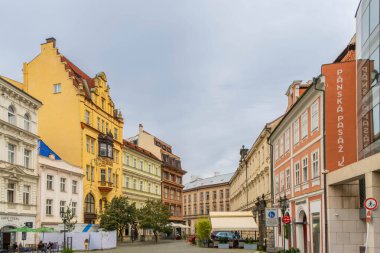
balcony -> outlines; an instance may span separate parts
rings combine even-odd
[[[98,189],[102,192],[108,192],[112,191],[114,187],[113,188],[113,184],[112,182],[102,181],[98,181]]]

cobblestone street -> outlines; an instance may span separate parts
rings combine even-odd
[[[211,253],[216,252],[220,253],[231,252],[237,253],[246,252],[257,252],[255,251],[246,251],[242,249],[232,249],[202,248],[192,245],[190,245],[184,241],[173,241],[163,240],[156,244],[150,242],[140,243],[125,243],[119,244],[116,249],[108,250],[103,251],[106,253],[166,253]]]

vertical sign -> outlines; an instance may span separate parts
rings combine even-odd
[[[326,165],[328,170],[332,171],[348,165],[357,161],[356,126],[356,86],[356,61],[347,61],[349,62],[344,62],[322,65],[322,73],[325,77],[326,85],[325,97],[326,143]]]

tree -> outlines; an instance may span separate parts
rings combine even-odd
[[[66,241],[66,232],[70,232],[74,230],[75,229],[75,225],[77,222],[76,216],[72,209],[72,205],[71,200],[68,206],[67,206],[63,213],[61,213],[61,217],[64,227],[64,246],[65,250],[67,248]]]
[[[152,229],[155,237],[156,244],[158,240],[158,233],[163,232],[167,229],[169,222],[169,218],[171,214],[168,206],[164,204],[159,200],[148,200],[143,208],[139,209],[139,223],[141,228],[146,229]]]
[[[196,223],[196,230],[198,239],[204,243],[202,244],[206,244],[204,242],[209,239],[212,227],[211,224],[210,220],[206,218],[201,218],[203,219],[198,219]]]
[[[115,230],[117,231],[119,239],[122,241],[123,239],[123,232],[131,223],[131,225],[137,222],[137,211],[135,203],[129,204],[127,197],[123,196],[118,197],[114,197],[108,206],[106,207],[104,212],[100,216],[100,227],[101,227],[108,231]]]

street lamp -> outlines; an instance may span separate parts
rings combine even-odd
[[[289,201],[286,197],[286,195],[283,196],[285,197],[281,197],[280,195],[280,198],[278,202],[281,209],[282,217],[284,217],[286,211],[289,206]],[[283,240],[283,247],[285,253],[285,224],[283,224],[283,235],[284,233]]]

